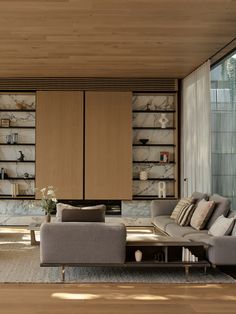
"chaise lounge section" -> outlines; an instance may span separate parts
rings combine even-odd
[[[168,235],[175,237],[182,237],[191,241],[204,242],[207,246],[206,255],[209,261],[213,265],[236,265],[236,224],[232,229],[231,235],[218,236],[214,236],[208,233],[210,229],[219,217],[222,215],[229,218],[235,217],[236,213],[235,211],[230,210],[230,202],[228,199],[215,194],[210,197],[206,194],[196,192],[191,196],[197,203],[202,199],[208,199],[215,202],[215,207],[213,212],[209,218],[204,230],[197,230],[190,226],[181,226],[173,219],[170,216],[178,202],[178,200],[153,200],[151,203],[151,212],[152,222],[155,228],[163,232]]]

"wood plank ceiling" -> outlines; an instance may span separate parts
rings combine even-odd
[[[236,35],[236,0],[230,0],[67,0],[0,0],[0,78],[9,77],[157,77],[182,78],[233,39]]]

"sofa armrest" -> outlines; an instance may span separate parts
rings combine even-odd
[[[72,263],[79,264],[89,264],[124,263],[126,250],[126,229],[124,224],[120,223],[109,223],[87,222],[62,222],[60,223],[47,223],[42,225],[40,231],[40,258],[41,264],[68,264]]]
[[[207,251],[208,258],[211,263],[215,265],[236,265],[236,252],[235,247],[236,249],[236,236],[224,236],[220,237],[212,237],[208,239],[207,243],[209,247]]]
[[[152,200],[151,205],[151,215],[152,219],[157,216],[170,215],[172,212],[174,208],[178,202],[178,200]]]

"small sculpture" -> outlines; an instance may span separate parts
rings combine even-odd
[[[159,121],[161,125],[161,128],[166,128],[166,126],[169,120],[167,118],[165,113],[162,113],[160,118]]]
[[[148,179],[148,172],[144,170],[142,171],[140,171],[139,176],[140,180],[143,180],[144,181]]]
[[[21,150],[20,152],[19,150],[20,156],[17,160],[20,161],[24,161],[24,155]]]
[[[158,197],[161,198],[166,198],[166,182],[160,181],[158,184]]]

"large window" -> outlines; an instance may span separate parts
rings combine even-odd
[[[212,188],[212,192],[231,198],[232,208],[236,210],[236,51],[228,56],[214,67],[211,72],[211,99],[212,121]]]

